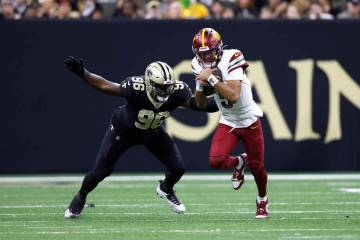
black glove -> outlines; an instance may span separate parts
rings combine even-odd
[[[84,77],[85,69],[84,64],[82,59],[79,59],[71,56],[64,60],[64,64],[65,68],[69,69],[71,71],[82,78]]]

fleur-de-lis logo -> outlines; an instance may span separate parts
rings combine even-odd
[[[151,70],[152,69],[148,69],[146,72],[147,77],[150,78],[153,74]]]

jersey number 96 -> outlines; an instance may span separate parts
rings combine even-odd
[[[154,129],[158,128],[161,124],[163,120],[164,120],[170,116],[170,112],[168,111],[164,112],[160,112],[156,114],[152,111],[143,109],[139,111],[138,116],[138,121],[135,122],[135,126],[140,129],[145,130],[150,129],[148,128]]]

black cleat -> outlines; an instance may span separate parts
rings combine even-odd
[[[171,209],[175,212],[179,214],[184,213],[186,209],[185,207],[177,197],[175,194],[174,190],[171,190],[171,192],[165,192],[165,191],[161,189],[162,180],[159,180],[160,184],[157,186],[156,191],[157,195],[166,200],[169,204]]]
[[[84,198],[79,194],[81,193],[77,193],[74,197],[69,206],[67,210],[66,208],[65,214],[65,218],[76,218],[80,217],[82,211],[84,207],[86,200],[86,198]]]

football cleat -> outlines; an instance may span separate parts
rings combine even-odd
[[[171,209],[176,213],[180,214],[184,213],[186,209],[184,205],[181,202],[176,195],[174,190],[170,190],[172,191],[169,193],[166,192],[161,189],[161,185],[163,181],[159,180],[160,184],[157,186],[156,191],[157,195],[166,200],[169,204]]]
[[[247,155],[246,153],[242,153],[239,157],[238,155],[239,162],[237,167],[233,170],[233,174],[231,179],[232,183],[232,186],[234,190],[237,190],[241,188],[245,180],[244,179],[244,173],[246,165]]]
[[[256,213],[256,217],[254,218],[258,219],[262,219],[270,217],[269,216],[268,204],[268,200],[264,201],[260,201],[256,200],[256,206],[257,208]]]
[[[69,219],[70,218],[79,218],[84,207],[86,200],[87,199],[83,198],[79,193],[75,195],[68,208],[69,209],[66,209],[64,217]]]

